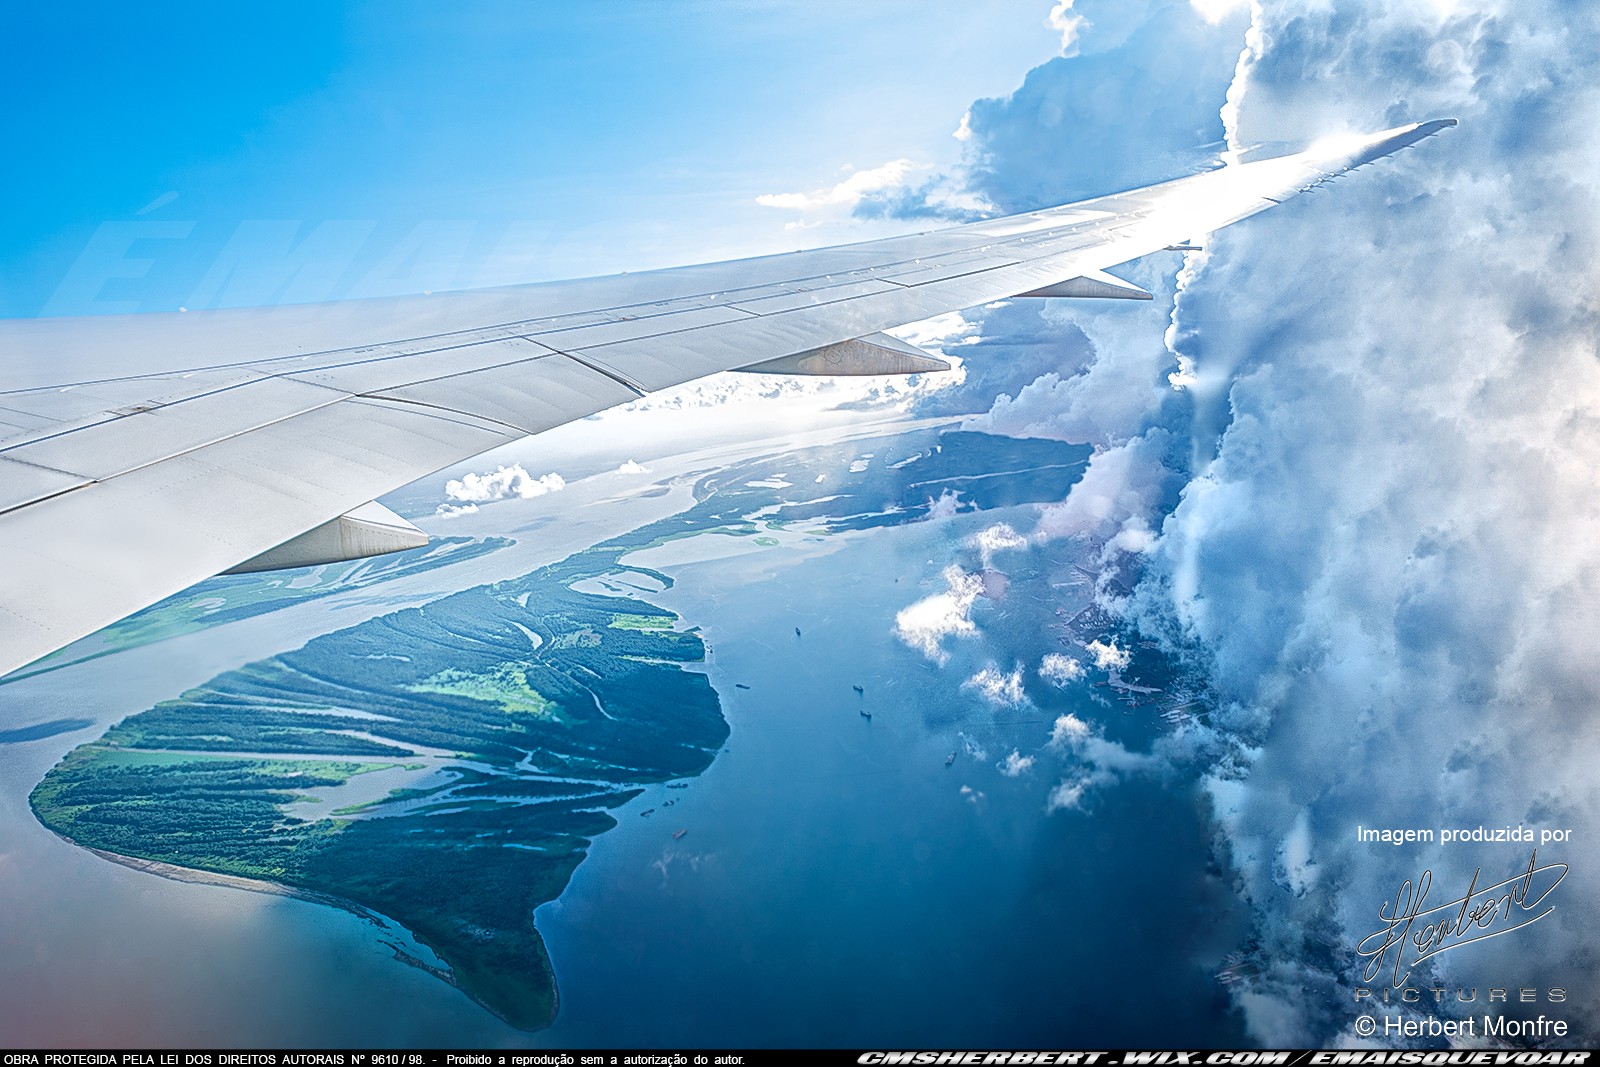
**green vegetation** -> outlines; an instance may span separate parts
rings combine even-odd
[[[729,731],[706,676],[682,668],[705,658],[697,627],[680,631],[676,614],[640,599],[578,592],[575,584],[641,591],[624,576],[643,574],[671,588],[669,575],[621,562],[629,553],[704,533],[754,537],[758,510],[811,535],[912,521],[946,488],[964,487],[989,503],[1059,498],[1081,472],[1088,449],[1051,442],[920,431],[879,442],[879,448],[928,449],[918,463],[845,474],[858,443],[761,460],[701,478],[693,507],[519,578],[468,590],[317,638],[299,649],[246,665],[125,720],[51,769],[29,798],[42,823],[82,845],[176,865],[263,879],[343,898],[399,920],[447,962],[459,987],[512,1025],[531,1030],[550,1024],[556,1007],[556,981],[532,912],[561,893],[594,836],[616,825],[610,811],[639,794],[639,785],[696,775],[708,767]],[[376,577],[388,565],[369,561],[318,585],[303,584],[311,571],[212,580],[110,629],[106,642],[137,643],[268,610]],[[306,819],[305,790],[343,785],[355,774],[400,768],[441,768],[376,800],[338,806],[325,818]],[[802,490],[747,484],[807,465],[835,472],[810,501],[784,497]],[[493,551],[489,540],[449,551]]]
[[[413,692],[464,696],[499,705],[507,714],[525,713],[548,719],[555,719],[558,705],[528,685],[527,670],[538,666],[531,663],[505,663],[497,666],[490,674],[479,674],[447,668],[423,682],[406,687]]]
[[[622,614],[614,614],[608,625],[613,628],[640,630],[671,630],[671,623],[667,618],[652,615]]]

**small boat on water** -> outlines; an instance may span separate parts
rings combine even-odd
[[[802,636],[802,632],[799,627],[795,627],[795,633],[798,638]]]
[[[672,834],[673,840],[679,840],[688,832],[685,828]]]
[[[853,685],[852,688],[859,694],[864,694],[864,690],[862,686],[858,685]]]
[[[860,715],[870,720],[872,717],[872,713],[868,710],[864,708],[860,710]]]
[[[641,817],[646,817],[652,814],[656,810],[653,808],[647,809],[640,812]]]
[[[747,690],[751,688],[751,687],[742,683],[735,683],[736,688]]]
[[[667,788],[672,789],[683,789],[688,788],[688,783],[684,782],[667,783]]]
[[[955,759],[957,754],[955,750],[952,750],[945,759],[944,764],[947,768],[952,765]]]

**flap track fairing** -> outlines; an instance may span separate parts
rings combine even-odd
[[[1153,295],[1139,287],[1100,270],[1092,270],[1082,275],[1017,295],[1024,297],[1093,298],[1151,300]]]
[[[948,371],[952,366],[916,347],[884,333],[876,333],[739,368],[743,372],[777,374],[828,376],[902,375]]]
[[[354,560],[421,547],[429,543],[428,535],[376,501],[371,501],[223,572],[229,575],[312,566]]]

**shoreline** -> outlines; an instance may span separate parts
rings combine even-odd
[[[391,926],[381,916],[352,901],[334,895],[264,880],[215,872],[120,854],[80,843],[51,829],[53,834],[67,843],[118,865],[178,882],[231,888],[271,895],[282,896],[331,907],[348,912],[381,929],[388,930]]]
[[[397,921],[378,914],[352,901],[335,895],[265,880],[210,871],[120,854],[82,844],[63,834],[49,831],[67,843],[120,866],[175,881],[207,886],[229,888],[295,899],[348,912],[384,931],[399,927],[421,944],[426,944],[416,933]],[[514,1024],[464,986],[452,968],[435,966],[410,953],[394,942],[385,939],[381,942],[392,952],[396,961],[424,972],[455,989],[494,1018],[520,1032],[533,1033]],[[554,1008],[549,1026],[559,1014],[560,996],[552,964],[551,969],[552,1003]]]

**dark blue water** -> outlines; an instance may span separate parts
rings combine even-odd
[[[675,589],[649,597],[701,625],[714,651],[709,669],[733,729],[726,751],[686,790],[656,787],[618,814],[622,826],[598,839],[564,896],[537,912],[562,989],[562,1013],[540,1045],[859,1045],[984,1046],[1238,1044],[1243,1028],[1210,973],[1246,931],[1232,894],[1209,874],[1204,809],[1184,782],[1130,779],[1099,794],[1092,812],[1045,812],[1045,795],[1062,777],[1059,758],[1041,750],[1057,709],[993,709],[960,684],[996,651],[982,640],[945,642],[956,653],[942,669],[891,635],[895,612],[944,586],[937,573],[952,559],[954,539],[994,520],[990,515],[873,533],[837,552],[797,563],[782,553],[674,568]],[[994,767],[1014,747],[1039,757],[1032,772],[1009,780]],[[1080,687],[1076,713],[1095,720],[1120,713],[1092,703]],[[980,600],[974,620],[997,623],[1004,606]],[[988,749],[983,763],[966,754],[958,730]]]

